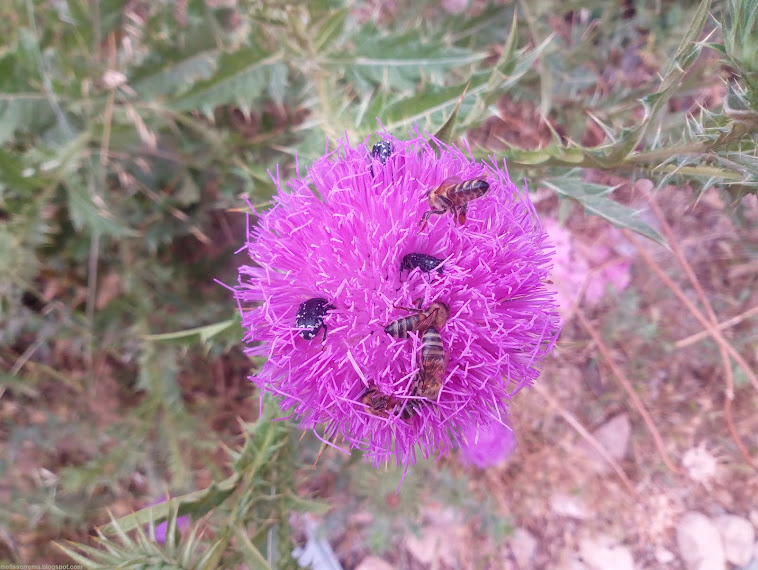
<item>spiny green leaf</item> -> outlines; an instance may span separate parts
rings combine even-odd
[[[462,103],[469,85],[467,84],[457,103],[446,122],[442,126],[435,134],[435,138],[446,144],[450,144],[452,141],[455,123],[461,104]]]
[[[208,512],[212,508],[221,504],[236,488],[240,479],[239,474],[235,473],[224,481],[216,483],[205,489],[169,499],[165,501],[120,518],[114,523],[110,523],[99,528],[100,532],[107,536],[113,535],[119,532],[128,532],[139,526],[145,526],[152,520],[156,522],[166,520],[172,509],[177,509],[178,516],[190,514],[197,518]]]
[[[459,129],[469,129],[482,119],[490,104],[515,84],[525,75],[552,40],[552,35],[534,49],[524,50],[505,61],[499,61],[499,65],[490,70],[477,71],[467,83],[441,88],[428,84],[426,88],[412,96],[396,100],[388,104],[380,105],[378,98],[366,113],[366,118],[381,117],[388,130],[400,129],[418,122],[424,123],[423,128],[429,130],[438,129],[437,125],[445,124],[444,114],[459,105],[459,115],[465,116],[459,125]],[[460,95],[468,85],[467,97],[465,101],[460,101]]]
[[[15,93],[0,93],[0,144],[10,141],[17,132],[36,133],[53,124],[55,116],[46,96],[41,93],[27,92],[17,92]]]
[[[484,93],[485,101],[490,104],[500,97],[502,92],[517,84],[532,67],[538,58],[542,55],[553,40],[554,35],[550,35],[537,46],[533,48],[519,50],[515,55],[511,55],[508,59],[502,58],[493,70]],[[509,45],[512,40],[509,36]],[[511,34],[517,34],[515,30]],[[518,37],[514,36],[513,41]]]
[[[389,131],[399,130],[419,122],[424,130],[434,130],[444,123],[444,114],[460,103],[464,110],[474,103],[465,100],[461,101],[460,96],[466,85],[456,85],[448,88],[432,88],[411,97],[406,98],[391,104],[375,113],[366,116],[377,116],[382,118],[382,122]],[[484,83],[484,78],[473,78],[472,83],[476,82],[480,84]]]
[[[79,173],[72,173],[65,177],[65,184],[69,214],[76,230],[85,230],[100,235],[110,235],[115,237],[136,236],[137,232],[119,222],[108,209],[104,201],[96,195],[91,195],[81,178]]]
[[[621,228],[627,228],[667,247],[664,238],[650,226],[640,219],[637,211],[606,197],[613,192],[614,188],[585,182],[576,178],[568,176],[543,180],[544,184],[553,190],[560,196],[571,198],[584,206],[587,211],[603,218]]]
[[[322,60],[323,67],[345,75],[349,81],[366,82],[371,85],[386,85],[398,90],[414,89],[423,76],[429,77],[433,83],[439,83],[442,74],[452,69],[458,69],[481,61],[487,57],[486,52],[478,52],[446,45],[439,41],[419,39],[417,32],[400,35],[383,35],[366,33],[360,38],[354,54],[332,54]]]
[[[248,568],[253,568],[263,570],[270,570],[270,566],[266,560],[250,539],[247,533],[243,529],[238,528],[235,533],[239,544],[241,547],[241,553],[246,563]]]
[[[638,146],[645,136],[647,130],[672,96],[676,93],[687,70],[694,62],[704,45],[696,41],[701,34],[706,21],[711,0],[703,0],[694,14],[691,22],[675,53],[663,71],[663,78],[656,92],[644,96],[641,100],[644,111],[644,116],[637,125],[631,128],[624,129],[613,144],[593,149],[587,149],[587,156],[592,158],[600,166],[604,168],[613,168],[621,164]]]
[[[55,542],[55,546],[74,561],[85,568],[92,569],[100,568],[101,566],[96,562],[59,543]],[[89,551],[90,556],[97,557],[102,554],[102,552],[87,546],[75,543],[70,543],[85,552]]]
[[[521,80],[532,68],[536,60],[546,49],[552,40],[552,36],[548,37],[538,46],[532,49],[525,49],[515,53],[515,43],[517,39],[517,31],[514,23],[507,44],[496,65],[490,70],[486,83],[478,85],[472,89],[470,94],[475,96],[473,105],[458,127],[462,130],[468,130],[476,126],[483,120],[489,116],[490,107]],[[478,72],[476,77],[485,72]]]
[[[0,282],[0,298],[9,293],[5,280],[11,277],[23,280],[31,280],[38,270],[38,260],[33,251],[27,245],[26,249],[17,235],[4,226],[0,226],[0,274],[3,278]]]
[[[226,54],[220,58],[217,71],[208,79],[198,83],[182,95],[170,101],[168,105],[176,110],[191,111],[198,110],[211,117],[215,107],[234,104],[246,109],[250,108],[254,100],[262,94],[268,85],[272,67],[282,66],[280,54],[271,55],[256,47],[252,47],[229,54]]]
[[[184,93],[199,81],[210,79],[217,69],[217,62],[220,52],[216,49],[211,49],[200,52],[188,54],[184,52],[175,54],[176,60],[167,54],[161,58],[160,64],[139,69],[132,73],[129,79],[130,86],[134,89],[140,99],[149,100],[164,96],[177,96]]]
[[[323,21],[316,25],[316,32],[311,44],[313,51],[317,53],[322,51],[327,46],[334,43],[334,41],[341,33],[344,27],[345,21],[349,13],[348,7],[343,7],[328,14]]]
[[[39,177],[34,176],[26,176],[23,162],[21,156],[7,152],[4,148],[0,147],[0,186],[4,186],[12,188],[16,190],[32,191],[41,187],[46,182]]]
[[[490,4],[475,17],[466,13],[466,17],[458,17],[450,18],[448,31],[454,44],[468,47],[480,47],[484,48],[502,42],[503,32],[514,18],[516,10],[516,5]]]
[[[513,148],[505,151],[506,160],[510,163],[532,166],[537,165],[564,166],[573,166],[578,165],[584,162],[586,157],[582,149],[551,146],[546,148],[537,150],[529,150]]]
[[[700,48],[698,41],[701,35],[709,14],[711,0],[702,0],[691,19],[690,24],[677,49],[673,58],[666,67],[663,72],[664,77],[672,72],[675,66],[681,69],[687,69],[692,53],[698,53]]]
[[[327,514],[332,508],[328,503],[316,500],[303,498],[296,495],[289,495],[287,498],[288,507],[293,510],[301,512],[310,512],[320,516]]]
[[[203,326],[168,333],[144,335],[143,339],[156,342],[171,341],[180,342],[190,340],[194,342],[198,337],[203,344],[207,343],[210,339],[226,331],[239,331],[240,319],[239,315],[235,315],[233,318],[223,321]]]
[[[100,20],[99,24],[101,28],[101,37],[105,37],[107,34],[121,26],[124,15],[124,8],[128,0],[100,0],[98,12]]]
[[[178,357],[174,348],[149,344],[145,344],[139,360],[140,364],[140,369],[138,377],[137,388],[155,396],[157,400],[169,406],[180,406],[182,401],[181,390],[177,382],[178,368]]]

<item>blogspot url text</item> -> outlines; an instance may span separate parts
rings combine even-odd
[[[64,564],[60,565],[50,564],[7,564],[0,563],[0,570],[82,570],[84,566],[76,564]]]

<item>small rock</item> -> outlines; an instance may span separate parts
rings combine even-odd
[[[374,556],[369,556],[361,561],[355,570],[394,570],[393,566],[381,558]]]
[[[118,71],[112,70],[107,70],[102,77],[102,81],[106,89],[113,90],[121,86],[127,82],[127,77],[122,73]]]
[[[755,531],[750,522],[745,518],[733,515],[723,515],[718,517],[714,521],[716,526],[721,534],[723,542],[726,559],[733,564],[740,566],[746,565],[752,557],[753,551],[753,544],[755,540]]]
[[[359,526],[366,526],[372,523],[374,519],[373,515],[371,513],[364,511],[359,511],[349,516],[348,521],[348,527]]]
[[[514,558],[517,563],[518,567],[524,569],[532,567],[531,562],[537,547],[537,540],[528,530],[519,527],[515,529],[513,535],[510,539],[510,547]]]
[[[690,512],[684,514],[677,527],[677,541],[680,554],[688,570],[726,570],[726,561],[720,533],[715,524],[706,516],[698,512]]]
[[[619,545],[614,546],[608,538],[603,537],[595,539],[584,539],[580,541],[580,551],[583,559],[588,566],[593,570],[635,570],[634,561],[631,553],[627,547]]]
[[[428,525],[421,530],[421,538],[409,533],[406,539],[406,547],[412,556],[423,564],[437,564],[441,561],[452,567],[458,567],[458,562],[460,546],[460,529],[455,527]]]
[[[585,520],[589,518],[589,513],[583,501],[577,497],[560,493],[555,493],[550,500],[551,509],[555,514],[581,520]]]
[[[662,564],[669,564],[675,560],[675,555],[671,551],[661,546],[655,548],[654,554],[656,561]]]
[[[576,555],[564,559],[560,562],[559,566],[559,570],[590,570],[589,566],[588,566]]]
[[[697,447],[692,448],[685,452],[682,460],[682,464],[688,475],[693,481],[707,485],[715,477],[718,465],[715,457],[702,444]]]
[[[631,432],[631,425],[628,414],[624,413],[613,417],[591,433],[605,449],[614,460],[620,461],[626,456]],[[609,472],[612,468],[587,441],[583,441],[579,447],[586,456],[591,469],[600,474]]]

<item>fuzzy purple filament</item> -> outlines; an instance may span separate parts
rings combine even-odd
[[[393,151],[384,164],[371,157],[366,141],[354,149],[345,138],[336,149],[316,161],[306,175],[289,180],[286,192],[277,176],[273,207],[259,216],[248,235],[247,250],[252,263],[242,267],[236,292],[249,355],[267,359],[252,380],[263,390],[281,397],[280,407],[298,420],[304,430],[324,425],[324,437],[335,442],[340,435],[350,447],[362,450],[373,463],[393,462],[408,467],[421,457],[446,454],[464,441],[463,431],[475,425],[504,424],[509,399],[539,376],[538,363],[551,351],[559,330],[556,306],[545,285],[553,254],[526,191],[519,191],[497,164],[484,164],[439,141],[440,157],[420,134],[407,142],[381,135],[392,142]],[[450,319],[440,331],[449,362],[437,402],[409,396],[419,365],[420,338],[412,332],[409,339],[394,339],[383,331],[386,324],[409,313],[396,307],[412,307],[419,297],[424,308],[439,299],[450,306]],[[419,225],[428,207],[426,193],[454,174],[462,180],[485,178],[491,186],[487,194],[469,203],[466,225],[455,225],[453,213],[432,216],[422,233]],[[327,335],[304,341],[294,323],[300,303],[320,296],[336,307],[324,316]],[[408,420],[390,412],[384,417],[373,414],[358,400],[370,384],[404,403],[414,400],[416,414]],[[414,270],[400,278],[400,260],[413,251],[444,259],[441,275]]]

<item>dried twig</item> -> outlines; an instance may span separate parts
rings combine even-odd
[[[712,325],[693,304],[680,288],[663,270],[660,266],[642,246],[632,233],[627,230],[622,230],[627,238],[634,244],[642,258],[692,314],[714,339],[719,345],[724,347],[729,356],[733,358],[743,370],[754,387],[758,390],[758,378],[745,360],[723,336],[716,326]]]
[[[753,385],[758,389],[758,380],[755,375],[745,361],[728,342],[726,342],[721,334],[720,330],[704,318],[700,312],[692,303],[683,292],[663,270],[652,257],[631,234],[627,232],[627,237],[637,248],[640,254],[648,265],[680,300],[715,340],[718,344],[722,355],[727,354],[733,357],[743,369]],[[733,424],[731,414],[731,402],[734,396],[733,389],[734,384],[731,365],[725,367],[727,383],[724,407],[725,419],[731,435],[743,456],[750,465],[755,467],[754,463],[741,440]]]
[[[539,393],[547,402],[550,406],[554,408],[572,428],[578,432],[598,453],[613,469],[619,477],[626,488],[636,497],[637,492],[619,464],[608,452],[602,444],[567,410],[539,383],[535,383],[532,388]]]
[[[731,402],[734,397],[734,378],[730,360],[726,348],[727,343],[718,327],[718,319],[712,307],[691,266],[684,255],[663,213],[653,195],[648,193],[649,203],[659,221],[663,232],[679,264],[683,269],[704,307],[710,323],[709,332],[717,334],[720,339],[719,346],[719,351],[723,366],[726,380],[724,410],[725,420],[733,440],[748,463],[755,468],[756,466],[740,437],[734,425],[731,410]]]
[[[603,340],[588,320],[581,308],[577,307],[576,314],[581,324],[596,344],[601,354],[611,369],[612,372],[624,389],[627,394],[630,398],[635,408],[640,414],[648,429],[653,437],[655,445],[664,463],[672,472],[677,473],[680,471],[674,464],[669,457],[664,445],[663,440],[658,431],[653,420],[637,394],[634,390],[629,380],[624,373],[615,362],[608,348]]]
[[[755,315],[758,315],[758,306],[756,306],[717,325],[718,330],[724,330],[733,326]],[[689,336],[674,343],[674,347],[677,349],[681,349],[696,343],[710,336],[710,332],[706,330]]]

